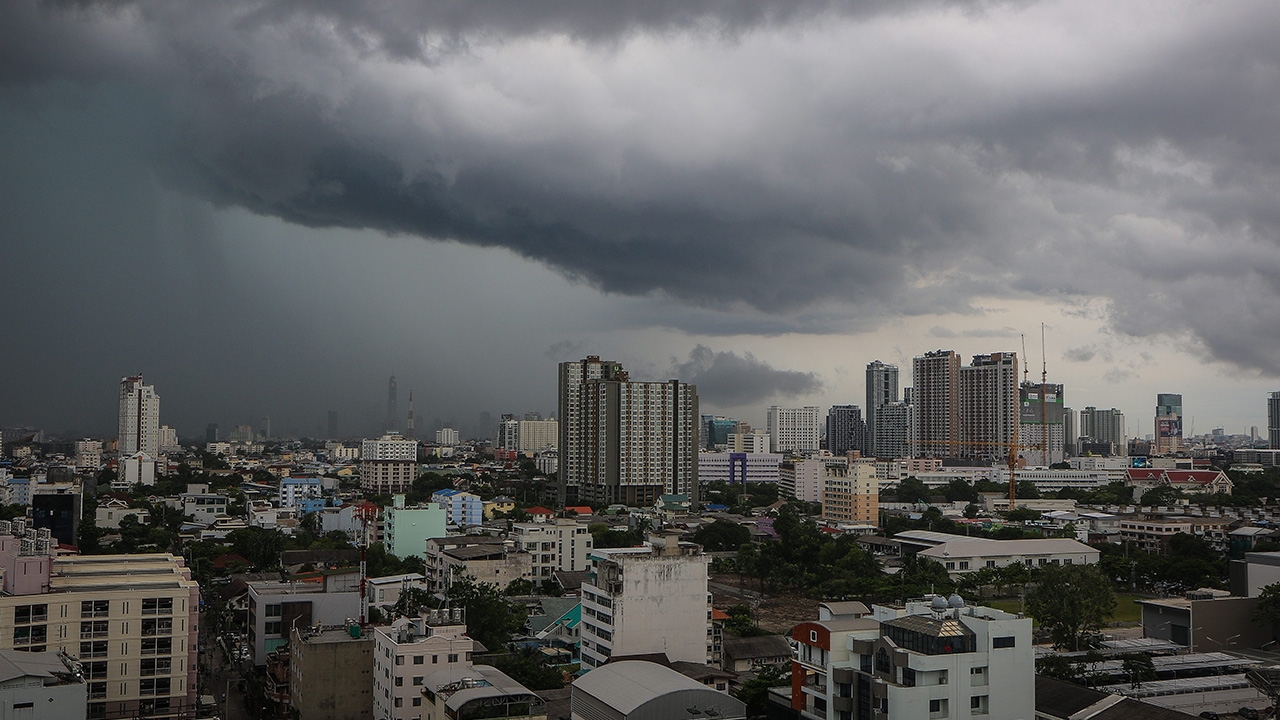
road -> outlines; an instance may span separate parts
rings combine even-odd
[[[242,720],[250,717],[245,706],[243,694],[243,684],[239,673],[225,656],[222,649],[216,641],[213,628],[209,626],[210,612],[201,614],[201,646],[199,654],[200,682],[200,695],[213,695],[219,709],[219,717],[223,720]]]

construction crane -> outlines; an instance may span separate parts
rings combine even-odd
[[[359,580],[360,614],[359,622],[363,627],[368,621],[369,593],[367,583],[367,552],[371,529],[376,520],[380,508],[374,503],[366,501],[359,504],[356,508],[355,514],[361,525],[360,543],[359,547],[360,553]]]
[[[1015,423],[1014,436],[1009,443],[990,441],[936,440],[931,440],[926,443],[932,445],[945,445],[951,447],[961,446],[966,447],[974,447],[1003,448],[1007,446],[1007,450],[1004,459],[1009,472],[1009,509],[1013,510],[1016,505],[1016,472],[1019,456],[1019,451],[1032,447],[1021,445],[1018,441],[1017,423]]]

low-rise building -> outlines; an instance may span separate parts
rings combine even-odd
[[[65,655],[55,652],[22,652],[10,650],[0,650],[0,718],[40,718],[44,720],[85,720],[87,704],[87,688],[82,670]]]
[[[307,720],[355,720],[372,717],[373,667],[374,639],[357,624],[348,625],[292,627],[290,645],[290,706],[298,711],[298,716]]]
[[[760,482],[771,482],[776,483],[780,481],[780,469],[783,459],[781,454],[762,452],[742,451],[744,452],[703,452],[698,455],[698,473],[700,482],[707,483],[721,481],[731,484],[738,484]],[[765,447],[767,448],[767,436],[762,435]]]
[[[132,517],[138,522],[145,525],[149,520],[149,511],[142,508],[133,508],[129,506],[128,502],[119,498],[107,498],[98,504],[95,513],[96,527],[118,530],[122,519],[126,517]]]
[[[468,664],[467,666],[441,669],[426,678],[422,694],[423,708],[420,717],[424,720],[452,720],[456,718],[474,718],[524,720],[546,720],[546,702],[535,693],[494,667]]]
[[[580,678],[572,685],[570,707],[572,720],[646,720],[653,718],[713,717],[719,720],[743,720],[746,716],[746,706],[741,700],[711,688],[661,664],[637,660],[625,660],[598,667]]]
[[[940,563],[952,574],[963,574],[987,568],[993,569],[1021,563],[1029,568],[1050,565],[1096,564],[1100,557],[1100,550],[1073,539],[1059,538],[995,540],[954,536],[958,539],[918,552],[921,557],[927,557]]]
[[[373,628],[373,717],[377,720],[405,720],[422,717],[425,683],[427,677],[444,670],[471,667],[471,655],[478,649],[475,641],[466,635],[465,619],[461,608],[429,611],[416,618],[402,618],[387,626]]]
[[[361,601],[358,589],[358,570],[325,575],[318,581],[294,581],[290,582],[260,581],[248,583],[248,634],[255,665],[265,665],[267,654],[289,643],[291,630],[295,627],[346,625],[349,621],[361,618]]]
[[[588,568],[588,555],[592,547],[592,536],[586,526],[568,518],[546,523],[519,523],[512,526],[511,536],[517,548],[531,556],[531,579],[535,582],[550,580],[555,571],[582,571]]]
[[[431,501],[445,507],[447,523],[454,527],[464,527],[480,525],[483,521],[483,502],[477,495],[459,490],[448,489],[434,492]]]
[[[421,556],[424,551],[426,539],[443,536],[446,531],[446,510],[439,504],[434,502],[407,507],[404,494],[395,494],[393,498],[393,505],[384,510],[384,543],[388,551],[402,559]]]
[[[290,476],[281,479],[278,496],[278,502],[283,507],[300,507],[304,501],[319,499],[323,496],[323,490],[321,478],[314,476]]]

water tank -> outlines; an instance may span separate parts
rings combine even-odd
[[[348,632],[351,638],[356,639],[360,639],[362,635],[362,629],[358,623],[352,622],[348,627]]]
[[[931,609],[938,611],[944,610],[948,608],[948,603],[947,599],[941,596],[934,596],[931,601]]]
[[[463,608],[459,607],[452,609],[452,619],[454,623],[461,623],[463,619]]]
[[[954,609],[959,609],[965,607],[966,604],[963,598],[957,594],[952,594],[947,601],[949,606]]]

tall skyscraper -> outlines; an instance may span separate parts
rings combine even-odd
[[[1062,461],[1066,455],[1067,428],[1066,423],[1068,412],[1064,405],[1063,388],[1061,384],[1044,384],[1037,382],[1023,382],[1019,388],[1019,436],[1023,455],[1029,465],[1048,465]],[[1046,434],[1048,439],[1047,454],[1045,444]]]
[[[153,459],[158,457],[160,447],[159,424],[159,411],[160,399],[153,386],[143,384],[143,378],[141,374],[122,378],[120,387],[118,452],[121,457],[141,452]]]
[[[389,379],[387,397],[387,415],[385,431],[390,432],[398,431],[399,423],[397,404],[397,382],[396,378],[393,374]]]
[[[912,456],[911,440],[914,435],[912,423],[914,414],[912,406],[902,402],[895,402],[884,405],[877,409],[877,423],[875,428],[876,436],[874,441],[875,457],[883,459],[894,459]]]
[[[617,503],[642,507],[653,505],[662,494],[683,494],[698,502],[697,458],[699,443],[698,400],[694,386],[674,380],[663,382],[631,381],[624,370],[610,376],[587,381],[581,387],[580,422],[583,465],[578,490],[578,499],[601,507]]]
[[[1127,452],[1127,438],[1124,413],[1114,408],[1103,410],[1088,405],[1079,414],[1080,419],[1077,452],[1082,452],[1084,445],[1106,444],[1112,447],[1111,452],[1122,455]]]
[[[1280,391],[1270,393],[1267,401],[1268,415],[1268,439],[1269,447],[1273,449],[1280,449]]]
[[[1002,461],[1009,453],[1010,444],[1018,441],[1018,360],[1016,354],[1011,352],[974,355],[971,364],[960,369],[960,424],[962,445],[958,446],[960,456],[987,458]]]
[[[914,421],[913,454],[923,457],[952,457],[956,455],[957,442],[960,438],[960,381],[960,357],[952,350],[937,350],[913,358],[913,406]]]
[[[519,431],[520,421],[516,420],[513,414],[502,414],[498,427],[498,434],[495,446],[500,449],[511,451],[515,451],[519,449]]]
[[[833,455],[842,456],[854,450],[864,454],[869,453],[868,431],[867,426],[862,417],[861,409],[856,405],[837,405],[829,409],[826,419],[827,448]]]
[[[207,443],[217,442],[219,438],[219,423],[209,423],[206,428],[206,432],[205,439]]]
[[[557,476],[558,501],[563,504],[571,504],[577,500],[578,488],[581,484],[586,464],[586,447],[583,442],[582,398],[583,388],[587,382],[604,378],[612,378],[623,372],[622,365],[612,361],[602,361],[599,356],[589,356],[583,360],[559,363],[558,378],[559,464]]]
[[[1169,393],[1159,393],[1157,397],[1157,403],[1155,415],[1155,445],[1152,451],[1156,454],[1164,454],[1178,451],[1181,447],[1183,429],[1182,424],[1183,411],[1181,394]]]
[[[770,436],[771,452],[778,453],[802,453],[820,450],[821,432],[821,422],[820,409],[814,405],[800,408],[784,408],[772,405],[767,411],[766,424],[766,432]]]
[[[867,432],[870,444],[867,450],[871,453],[877,452],[875,444],[877,410],[884,405],[898,402],[899,382],[899,370],[897,366],[876,360],[866,365],[865,406]]]

